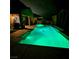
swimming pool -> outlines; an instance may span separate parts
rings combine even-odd
[[[43,46],[52,47],[65,48],[69,48],[69,41],[65,36],[61,34],[59,30],[54,27],[48,25],[44,26],[43,24],[37,24],[36,26],[32,31],[28,32],[21,36],[22,40],[18,42],[20,43],[18,44],[25,44],[34,45]]]

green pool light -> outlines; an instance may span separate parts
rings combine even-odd
[[[22,40],[18,43],[23,44],[29,44],[34,45],[45,46],[54,47],[65,48],[69,48],[69,43],[68,39],[61,34],[60,33],[56,28],[49,26],[45,26],[41,24],[37,24],[35,28],[28,34],[29,33],[25,33],[22,37]]]

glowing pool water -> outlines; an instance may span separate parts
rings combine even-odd
[[[46,26],[48,25],[45,26],[41,24],[37,24],[35,28],[30,32],[29,33],[31,34],[26,33],[22,36],[22,40],[18,43],[23,44],[27,44],[34,45],[43,46],[54,47],[65,48],[69,48],[69,43],[68,39],[61,34],[60,31],[55,28],[51,26]]]

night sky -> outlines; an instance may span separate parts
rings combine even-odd
[[[22,2],[27,6],[31,8],[34,14],[35,13],[39,15],[50,15],[53,14],[51,15],[57,14],[60,10],[64,9],[67,10],[68,8],[68,0],[19,0]]]
[[[47,16],[54,15],[61,11],[63,8],[63,10],[67,10],[67,12],[69,7],[68,4],[69,0],[9,0],[12,2],[10,2],[12,9],[14,5],[15,8],[16,6],[15,10],[17,7],[18,10],[23,9],[27,7],[31,8],[32,12],[35,14],[42,16]],[[19,5],[19,3],[20,3],[20,4]],[[13,5],[13,6],[12,7],[12,5]]]

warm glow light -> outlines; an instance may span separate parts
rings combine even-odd
[[[10,14],[10,28],[13,29],[14,27],[14,20],[15,16],[19,16],[19,14]]]

